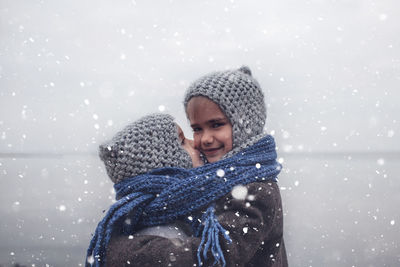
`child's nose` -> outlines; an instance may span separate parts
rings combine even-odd
[[[202,144],[206,146],[212,144],[213,142],[214,137],[213,137],[212,133],[211,133],[208,131],[204,131],[203,136],[202,134],[202,138],[201,140]]]

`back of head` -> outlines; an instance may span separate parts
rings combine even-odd
[[[251,71],[246,65],[236,70],[214,72],[201,77],[193,83],[191,85],[186,92],[184,100],[185,110],[191,98],[198,96],[207,97],[218,105],[230,121],[232,125],[233,150],[231,151],[234,153],[253,143],[259,139],[263,132],[266,118],[266,108],[263,93],[257,81],[252,76]]]
[[[181,146],[178,135],[177,127],[172,116],[165,114],[152,114],[144,117],[130,124],[118,133],[109,141],[99,146],[99,154],[100,158],[104,163],[108,174],[111,180],[116,183],[128,178],[151,171],[151,170],[164,167],[176,167],[189,168],[193,165],[190,156]]]

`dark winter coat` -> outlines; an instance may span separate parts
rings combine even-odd
[[[251,267],[271,266],[278,267],[288,265],[283,236],[283,218],[281,198],[278,184],[274,182],[258,182],[247,185],[248,193],[246,200],[234,199],[230,193],[216,202],[216,213],[220,224],[227,230],[233,242],[228,245],[221,236],[220,240],[221,245],[228,266],[242,266]],[[142,267],[149,266],[198,266],[197,259],[197,250],[201,239],[196,237],[188,237],[183,240],[177,238],[171,239],[150,235],[136,235],[132,237],[122,236],[113,236],[107,250],[107,266],[138,266]],[[210,262],[206,262],[204,266],[213,266],[213,257],[209,255]]]

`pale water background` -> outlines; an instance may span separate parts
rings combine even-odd
[[[280,180],[285,216],[285,238],[290,266],[400,266],[400,179],[399,105],[400,95],[400,4],[396,1],[331,0],[297,1],[76,1],[0,1],[0,265],[10,266],[16,263],[31,266],[82,266],[91,233],[114,198],[112,186],[97,155],[97,146],[129,122],[151,112],[168,112],[175,116],[184,129],[187,136],[191,134],[181,104],[184,91],[191,81],[210,71],[249,65],[264,91],[268,105],[267,132],[275,135],[284,167]]]

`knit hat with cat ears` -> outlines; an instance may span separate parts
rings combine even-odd
[[[173,167],[192,168],[192,161],[188,153],[183,149],[179,140],[177,125],[171,115],[163,114],[153,114],[144,117],[130,124],[120,131],[109,141],[99,146],[99,153],[100,159],[104,162],[108,175],[115,184],[125,179],[141,174],[146,173],[154,169],[165,167]]]
[[[238,151],[259,139],[264,127],[266,119],[266,108],[264,100],[264,96],[259,84],[252,76],[250,68],[246,66],[242,66],[241,68],[233,70],[213,72],[200,78],[190,85],[185,94],[184,101],[185,111],[189,101],[194,97],[199,96],[203,96],[208,98],[217,104],[232,124],[233,150]]]

